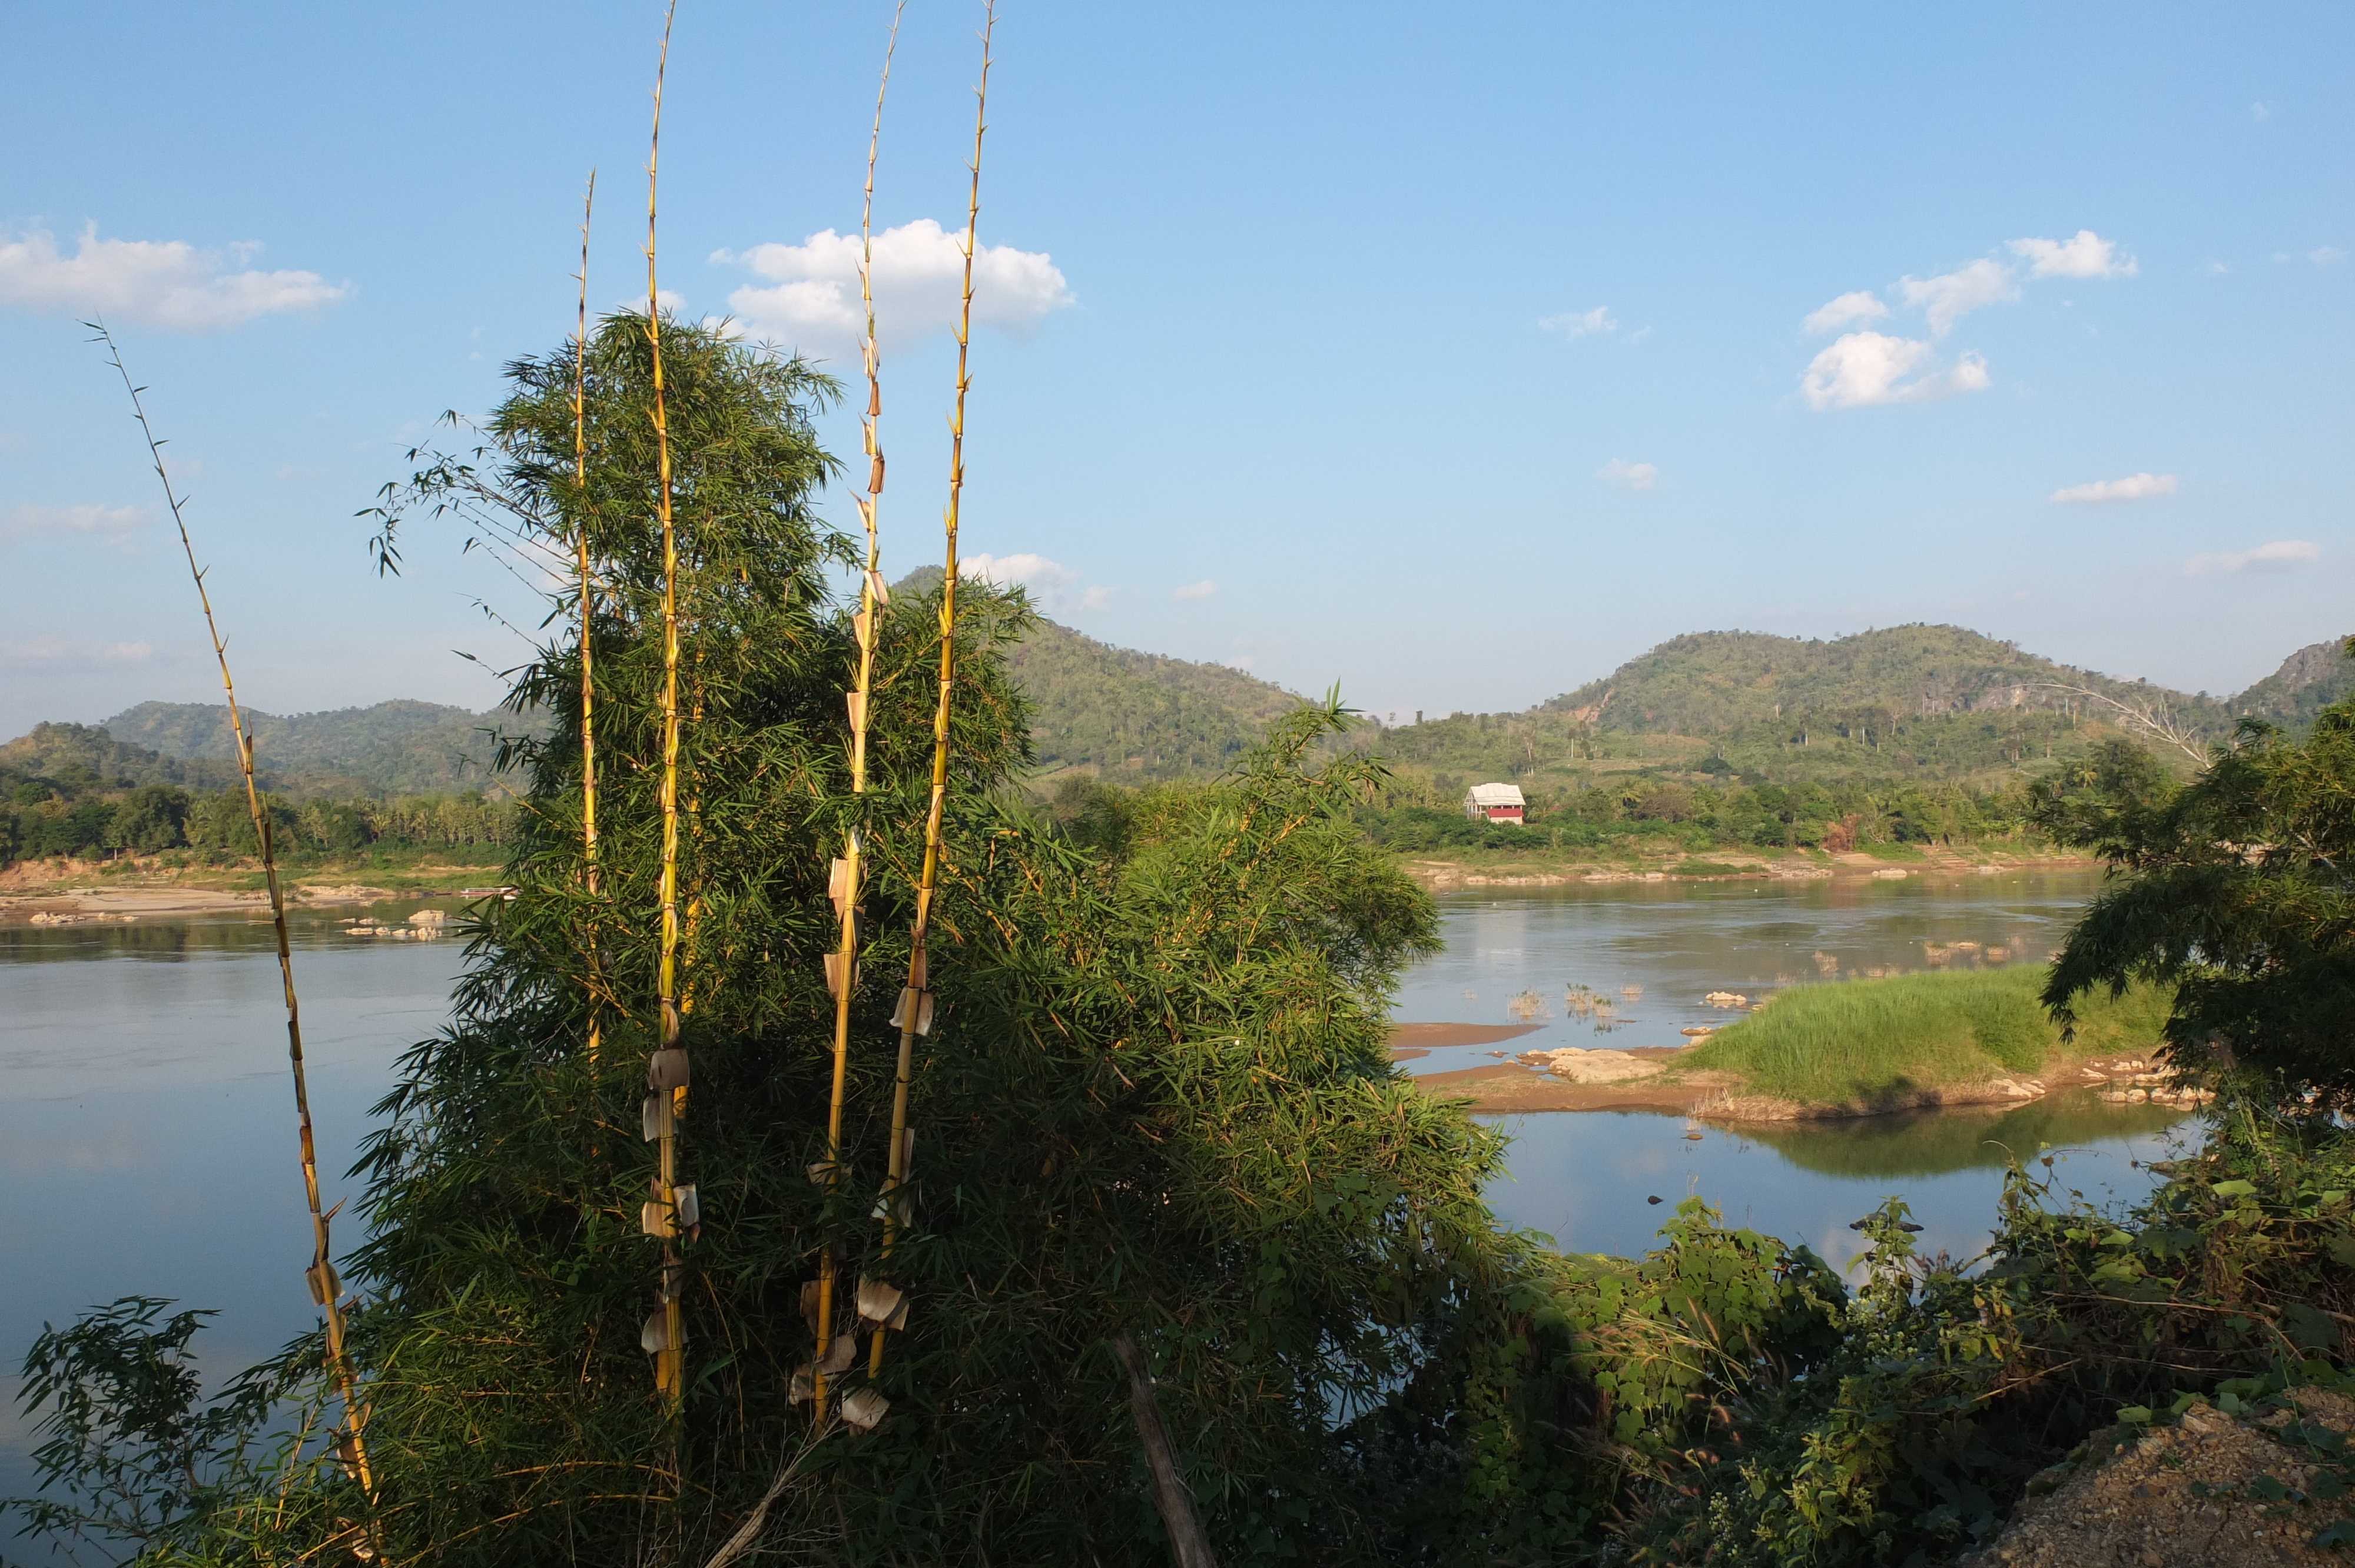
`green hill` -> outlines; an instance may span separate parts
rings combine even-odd
[[[1784,783],[1861,779],[1925,781],[1980,780],[2067,758],[2103,736],[2140,728],[2129,714],[2159,715],[2196,740],[2220,739],[2231,732],[2231,705],[2066,666],[1956,627],[1912,624],[1823,641],[1738,631],[1689,634],[1667,641],[1600,679],[1518,714],[1455,715],[1383,733],[1379,748],[1436,797],[1480,777],[1531,782],[1589,780],[1596,771],[1657,770],[1737,773]]]
[[[2131,703],[2160,699],[2179,717],[2221,733],[2228,727],[2225,705],[2136,682],[2123,682],[2041,658],[1959,627],[1919,624],[1878,630],[1827,641],[1737,631],[1692,634],[1673,639],[1594,682],[1540,705],[1550,711],[1601,708],[1597,723],[1607,730],[1709,736],[1828,726],[1894,731],[1911,721],[1933,718],[2103,708],[2082,692]]]
[[[1011,662],[1014,677],[1035,705],[1034,738],[1043,775],[1082,768],[1129,781],[1209,776],[1224,770],[1258,736],[1264,724],[1299,703],[1291,693],[1227,666],[1192,662],[1111,646],[1050,621],[1043,621],[1020,645]]]
[[[282,716],[246,708],[243,715],[255,742],[257,763],[291,791],[303,794],[380,795],[485,789],[491,782],[489,767],[496,747],[485,731],[523,727],[515,716],[403,699],[355,708]],[[100,726],[118,741],[151,748],[167,759],[235,761],[235,743],[224,705],[149,702],[115,715]]]
[[[1033,736],[1040,781],[1072,772],[1089,772],[1126,783],[1211,778],[1228,768],[1270,720],[1298,705],[1300,697],[1230,666],[1191,662],[1111,646],[1042,617],[1013,654],[1010,670],[1035,708]],[[913,570],[893,587],[893,592],[928,592],[941,581],[939,567]]]
[[[121,741],[105,728],[72,724],[41,723],[26,735],[0,745],[0,790],[16,797],[27,785],[44,786],[48,793],[72,800],[91,794],[161,784],[204,790],[228,788],[240,779],[234,762],[184,759],[164,756],[155,749]],[[38,790],[23,795],[28,800],[38,798]]]

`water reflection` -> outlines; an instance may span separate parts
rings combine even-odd
[[[26,1200],[0,1207],[0,1367],[12,1368],[44,1322],[65,1322],[85,1307],[139,1292],[223,1309],[201,1340],[208,1369],[228,1372],[263,1357],[317,1322],[300,1273],[310,1255],[272,934],[268,923],[236,919],[0,930],[0,1171]],[[304,916],[293,931],[321,1174],[329,1203],[352,1193],[344,1178],[401,1049],[439,1028],[464,955],[461,940],[366,942],[345,937],[335,916]],[[13,1399],[0,1399],[0,1493],[25,1490],[27,1434]],[[359,1235],[347,1210],[336,1237],[346,1247]],[[414,901],[387,907],[405,918]]]
[[[1880,1118],[1807,1128],[1691,1128],[1679,1118],[1641,1113],[1543,1113],[1488,1119],[1512,1138],[1508,1178],[1492,1184],[1487,1195],[1502,1222],[1547,1234],[1566,1250],[1634,1255],[1650,1248],[1671,1204],[1696,1194],[1721,1209],[1729,1223],[1811,1245],[1829,1262],[1845,1268],[1864,1248],[1850,1224],[1891,1196],[1902,1196],[1925,1229],[1916,1239],[1923,1251],[1971,1257],[1985,1248],[1998,1208],[2008,1144],[2032,1170],[2041,1144],[2051,1142],[2060,1187],[2103,1203],[2130,1202],[2156,1183],[2147,1165],[2178,1151],[2200,1124],[2174,1113],[2092,1104],[2024,1108],[1996,1117],[1942,1112],[1891,1128]]]

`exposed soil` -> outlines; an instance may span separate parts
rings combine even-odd
[[[1475,1113],[1559,1111],[1655,1110],[1732,1124],[1855,1119],[1929,1109],[2010,1108],[2060,1091],[2101,1086],[2103,1098],[2117,1103],[2156,1103],[2193,1108],[2206,1101],[2205,1094],[2175,1092],[2147,1057],[2123,1056],[2062,1066],[2039,1076],[2025,1075],[1913,1090],[1865,1103],[1810,1104],[1741,1092],[1742,1081],[1737,1075],[1678,1068],[1683,1048],[1654,1046],[1622,1051],[1599,1049],[1527,1053],[1514,1060],[1421,1075],[1414,1080],[1427,1094],[1467,1100]],[[1492,1044],[1532,1032],[1538,1027],[1425,1023],[1396,1026],[1391,1036],[1393,1061],[1419,1058],[1438,1047]]]
[[[2343,1556],[2309,1544],[2315,1533],[2350,1513],[2349,1498],[2325,1502],[2307,1496],[2315,1469],[2275,1439],[2270,1431],[2298,1418],[2345,1434],[2355,1429],[2355,1400],[2318,1390],[2294,1390],[2298,1415],[2285,1408],[2254,1419],[2237,1418],[2204,1403],[2192,1405],[2177,1423],[2121,1442],[2112,1435],[2075,1466],[2057,1467],[2030,1482],[2033,1495],[1990,1545],[1958,1561],[1957,1568],[2232,1568],[2343,1562]],[[2274,1482],[2287,1495],[2275,1501],[2250,1489],[2274,1490]]]
[[[1734,1080],[1723,1075],[1693,1073],[1667,1077],[1657,1075],[1604,1083],[1578,1082],[1516,1063],[1499,1064],[1424,1075],[1414,1080],[1419,1086],[1439,1097],[1468,1099],[1475,1113],[1556,1111],[1647,1110],[1692,1115],[1706,1104],[1722,1098]],[[1624,1054],[1636,1058],[1673,1058],[1676,1047],[1644,1047]]]

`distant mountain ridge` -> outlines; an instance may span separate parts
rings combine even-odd
[[[2355,687],[2355,666],[2332,641],[2297,650],[2272,675],[2222,701],[2058,664],[1961,628],[1916,624],[1818,641],[1732,630],[1671,638],[1595,681],[1517,714],[1462,715],[1361,735],[1356,742],[1449,789],[1483,779],[1535,780],[1606,757],[1698,762],[1710,757],[1774,778],[1829,777],[1858,772],[1956,779],[2068,755],[2117,726],[2104,701],[2157,710],[2200,739],[2222,740],[2243,714],[2294,726]],[[1035,706],[1034,742],[1042,779],[1079,769],[1129,782],[1208,778],[1226,769],[1298,696],[1243,671],[1120,648],[1043,619],[1011,655],[1013,675]],[[286,717],[247,709],[262,768],[275,788],[300,795],[384,795],[500,788],[487,770],[496,747],[490,733],[533,729],[530,719],[423,702],[401,701]],[[234,745],[220,705],[143,703],[96,726],[46,726],[0,749],[0,765],[34,774],[72,763],[116,779],[216,787],[233,774]],[[898,586],[919,591],[938,581],[938,568],[923,568]]]
[[[405,794],[485,789],[494,783],[489,768],[497,748],[488,731],[528,729],[530,721],[501,712],[476,713],[464,708],[411,700],[396,700],[366,706],[284,716],[246,707],[242,714],[255,747],[257,763],[290,789],[304,794]],[[109,718],[100,726],[119,741],[152,749],[166,758],[235,763],[236,746],[225,705],[147,702]]]

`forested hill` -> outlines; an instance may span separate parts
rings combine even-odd
[[[1127,783],[1214,777],[1230,767],[1272,719],[1297,705],[1301,699],[1284,689],[1230,666],[1197,662],[1114,647],[1042,617],[1016,650],[1009,663],[1018,683],[1034,705],[1033,742],[1042,779],[1079,768]],[[940,567],[916,569],[892,587],[895,593],[928,591],[941,580]]]
[[[2020,652],[2016,646],[1952,626],[1913,625],[1872,630],[1828,641],[1736,631],[1689,634],[1662,644],[1603,678],[1542,705],[1541,710],[1572,713],[1598,710],[1593,720],[1601,730],[1711,736],[1815,725],[1891,730],[1909,720],[1959,715],[2103,709],[2102,697],[2132,703],[2163,702],[2180,721],[2221,735],[2229,729],[2231,709],[2222,702],[2097,674]]]
[[[491,788],[490,765],[496,748],[486,730],[523,727],[514,715],[400,699],[368,706],[283,716],[248,708],[242,712],[255,744],[258,763],[288,788],[305,794],[405,794]],[[119,742],[151,748],[166,758],[235,761],[235,745],[225,705],[148,702],[107,719],[101,727]]]

